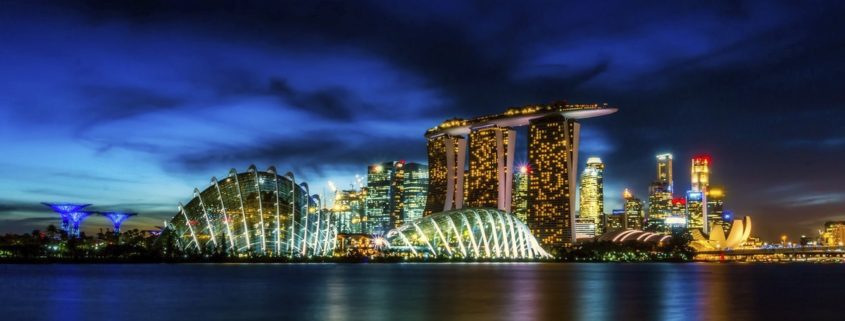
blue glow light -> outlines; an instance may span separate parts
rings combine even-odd
[[[121,225],[125,221],[129,218],[138,214],[134,213],[114,212],[102,212],[98,214],[106,217],[111,220],[114,226],[114,230],[115,234],[119,234]]]
[[[54,211],[60,215],[62,220],[61,228],[62,230],[70,233],[72,231],[68,230],[71,228],[70,224],[71,214],[77,212],[86,207],[90,206],[91,204],[60,203],[49,203],[43,202],[41,203],[49,207]]]

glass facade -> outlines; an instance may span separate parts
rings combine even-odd
[[[360,190],[345,190],[337,192],[332,209],[331,209],[338,233],[345,234],[358,234],[365,233],[367,220],[365,208],[366,197],[367,193],[365,188]]]
[[[388,251],[408,256],[419,257],[499,258],[521,259],[548,258],[549,254],[543,250],[526,225],[508,213],[494,209],[481,209],[468,208],[433,214],[390,231],[385,236]]]
[[[309,196],[307,184],[297,184],[292,173],[280,177],[272,167],[266,171],[259,171],[252,165],[246,172],[239,173],[233,169],[225,179],[219,180],[212,178],[211,185],[204,190],[195,189],[193,197],[186,205],[180,203],[179,212],[166,226],[164,233],[175,238],[180,247],[186,251],[193,251],[204,254],[225,252],[235,255],[298,256],[320,256],[331,255],[337,234],[329,213],[320,210],[319,196]]]
[[[598,235],[603,233],[603,227],[601,223],[604,212],[603,175],[604,165],[599,157],[590,157],[587,161],[586,167],[581,176],[579,191],[580,198],[579,207],[579,218],[586,220],[592,220],[597,230],[594,232]]]
[[[514,174],[514,178],[511,211],[521,222],[527,222],[528,212],[528,183],[530,172],[528,166],[522,166],[517,173]]]
[[[624,227],[630,229],[634,229],[641,230],[643,226],[644,218],[644,211],[643,202],[639,199],[635,197],[626,189],[624,195],[624,210],[625,218]]]
[[[403,160],[372,165],[368,167],[366,208],[368,227],[365,232],[369,234],[382,234],[393,228],[399,227],[406,221],[422,218],[424,212],[428,183],[429,172],[427,166],[415,163],[405,163]]]

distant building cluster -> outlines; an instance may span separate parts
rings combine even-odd
[[[673,154],[656,155],[656,179],[649,185],[648,203],[636,197],[629,189],[625,189],[622,196],[624,208],[605,212],[604,208],[603,173],[605,166],[598,157],[590,157],[581,176],[579,189],[580,193],[579,212],[576,221],[576,229],[579,238],[592,238],[610,232],[621,230],[642,230],[655,233],[668,234],[674,231],[701,231],[704,239],[713,234],[716,239],[730,231],[735,220],[731,211],[724,210],[725,190],[721,187],[711,186],[710,181],[712,158],[706,155],[699,155],[692,158],[690,168],[691,178],[690,189],[677,196],[673,179]],[[722,245],[727,244],[736,245],[733,241],[725,243],[719,240]]]

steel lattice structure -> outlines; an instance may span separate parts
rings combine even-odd
[[[443,257],[525,259],[550,258],[549,254],[543,250],[526,225],[513,216],[503,211],[489,208],[466,208],[431,215],[392,230],[385,235],[389,250],[417,257]]]
[[[283,176],[277,175],[274,166],[265,171],[258,171],[252,164],[246,172],[239,173],[233,168],[227,177],[221,180],[213,177],[210,185],[204,190],[195,189],[192,199],[186,204],[179,203],[179,211],[167,225],[163,233],[165,237],[175,237],[179,246],[184,250],[202,253],[212,253],[221,249],[237,254],[253,254],[280,257],[329,256],[333,254],[337,233],[331,218],[331,213],[322,211],[318,195],[309,195],[308,185],[304,183],[297,184],[293,174],[289,172]]]

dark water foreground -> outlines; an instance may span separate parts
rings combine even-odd
[[[68,265],[0,265],[0,320],[310,320],[698,320],[845,320],[845,265],[655,264],[482,264],[292,264]]]

